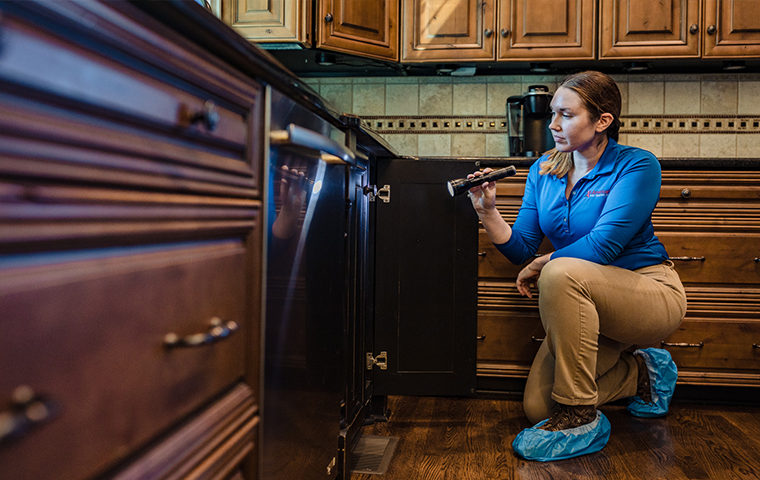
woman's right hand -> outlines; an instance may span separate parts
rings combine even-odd
[[[496,209],[496,182],[488,182],[469,189],[468,195],[475,209],[478,214],[485,213]],[[494,169],[487,168],[482,171],[477,171],[467,176],[468,179],[477,177],[491,172]]]

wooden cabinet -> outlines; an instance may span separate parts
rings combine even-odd
[[[752,0],[672,0],[665,2],[657,0],[601,0],[600,59],[641,58],[731,58],[756,57],[760,52],[760,4]]]
[[[760,53],[760,3],[752,0],[704,0],[704,21],[702,30],[704,37],[704,58],[732,58],[757,57]]]
[[[271,1],[257,0],[221,0],[221,13],[220,18],[246,39],[263,44],[291,44],[296,48],[300,47],[307,48],[311,47],[313,41],[311,37],[312,27],[312,13],[313,9],[311,1],[291,0],[275,0]]]
[[[669,349],[679,368],[680,384],[703,385],[760,386],[760,338],[760,252],[760,173],[749,171],[689,171],[669,169],[664,165],[661,197],[653,215],[655,230],[675,264],[687,293],[687,315],[681,327],[662,343],[654,346]],[[536,299],[521,298],[514,286],[515,279],[522,266],[513,266],[492,245],[485,232],[481,230],[478,302],[478,374],[483,377],[525,378],[543,335]],[[527,170],[520,168],[517,176],[498,182],[498,208],[507,222],[513,222],[520,204]],[[544,242],[538,252],[545,253],[554,250],[548,242]]]
[[[319,0],[319,13],[316,24],[319,34],[317,47],[324,49],[393,61],[398,61],[398,25],[399,9],[398,0],[364,0],[360,2],[351,0]]]
[[[592,0],[500,0],[498,4],[498,49],[497,60],[543,61],[558,60],[591,60],[595,59],[596,23],[596,2]]]
[[[495,0],[474,1],[470,0],[403,0],[402,62],[444,61],[451,62],[473,60],[494,60],[496,5]]]
[[[699,58],[701,52],[700,45],[702,28],[700,18],[700,0],[672,0],[665,2],[657,0],[602,0],[600,7],[600,47],[599,58],[674,57]]]
[[[0,478],[18,480],[118,478],[158,479],[170,472],[186,472],[201,478],[227,478],[239,470],[256,446],[254,440],[257,420],[261,250],[262,87],[168,30],[129,3],[85,0],[74,2],[1,2],[0,15],[3,32],[0,71],[0,308],[5,335],[0,344]]]

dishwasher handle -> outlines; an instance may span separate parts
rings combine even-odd
[[[302,147],[323,152],[338,157],[344,162],[351,164],[355,164],[355,155],[350,149],[327,137],[311,130],[290,123],[285,130],[270,131],[270,145],[286,146],[290,145]]]

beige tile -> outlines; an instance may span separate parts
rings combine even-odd
[[[383,136],[393,148],[394,147],[399,155],[412,156],[417,156],[418,152],[418,134],[387,134]]]
[[[422,134],[418,136],[418,156],[423,157],[446,156],[451,156],[451,134]]]
[[[505,134],[490,134],[486,135],[486,147],[485,156],[492,157],[505,157],[509,156],[508,143],[508,136]]]
[[[620,133],[619,136],[618,143],[622,145],[630,145],[628,142],[628,134],[624,133]]]
[[[480,157],[485,156],[486,146],[486,138],[484,138],[492,135],[474,133],[472,134],[451,134],[451,156],[460,157],[464,156],[469,157]]]
[[[628,115],[628,98],[629,86],[627,81],[615,81],[618,87],[621,95],[621,115]]]
[[[754,133],[752,134],[737,134],[737,141],[736,156],[742,158],[760,158],[760,134]]]
[[[738,81],[703,81],[701,85],[701,114],[724,114],[731,115],[737,113],[738,85]]]
[[[320,87],[320,93],[323,98],[332,105],[340,112],[345,113],[353,113],[352,84],[322,84]]]
[[[756,115],[760,114],[760,81],[738,81],[738,115]]]
[[[453,114],[452,99],[452,90],[453,88],[451,83],[428,83],[419,85],[419,115],[428,115],[449,116]]]
[[[664,113],[671,115],[677,114],[678,115],[686,114],[691,115],[700,113],[700,104],[698,100],[700,97],[700,90],[701,84],[697,81],[685,81],[681,82],[665,82],[665,100]]]
[[[482,115],[486,114],[486,83],[466,83],[456,84],[453,84],[453,115]]]
[[[685,157],[692,158],[699,157],[700,143],[699,134],[662,134],[662,157]]]
[[[664,82],[653,81],[651,82],[628,82],[628,115],[658,115],[663,113],[664,109]]]
[[[714,158],[712,157],[724,158],[735,157],[737,150],[737,134],[700,134],[700,157],[705,158]]]
[[[638,147],[649,151],[657,157],[662,157],[663,139],[663,134],[633,134],[629,133],[627,136],[627,145]]]
[[[386,98],[385,115],[417,115],[419,102],[419,89],[417,84],[386,84],[385,96]]]
[[[385,84],[353,84],[353,113],[357,115],[373,116],[384,115],[385,109]]]
[[[506,117],[506,102],[508,97],[521,94],[520,88],[520,84],[512,83],[489,83],[487,86],[487,115],[498,115]]]
[[[350,77],[324,77],[320,79],[320,84],[349,84],[353,83],[353,79]]]

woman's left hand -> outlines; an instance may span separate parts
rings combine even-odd
[[[542,269],[551,258],[551,253],[537,258],[521,270],[518,275],[516,282],[516,286],[520,294],[529,298],[532,298],[532,294],[531,287],[537,284]]]

